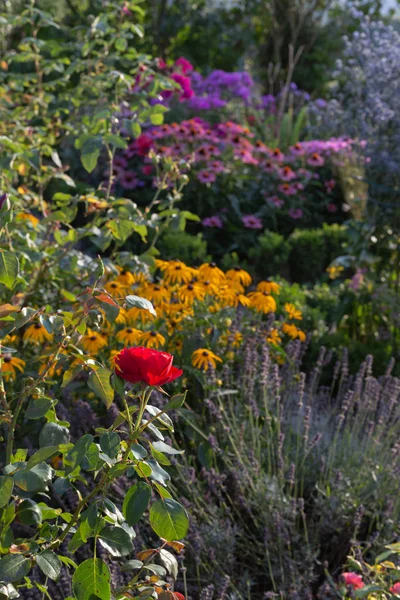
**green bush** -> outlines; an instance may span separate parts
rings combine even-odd
[[[249,255],[253,262],[253,268],[258,274],[260,278],[266,278],[277,275],[288,276],[288,265],[287,265],[290,249],[288,242],[283,236],[273,231],[265,230],[263,234],[258,239],[258,245],[249,249]]]
[[[192,235],[188,233],[180,231],[167,231],[158,242],[157,247],[161,254],[164,260],[172,260],[178,258],[186,264],[200,264],[205,262],[210,258],[207,253],[207,242],[202,238],[202,234]]]

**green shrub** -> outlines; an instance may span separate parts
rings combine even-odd
[[[287,265],[290,249],[288,242],[283,236],[273,231],[265,230],[263,234],[259,236],[257,246],[249,249],[249,255],[253,262],[254,267],[260,278],[266,278],[277,275],[288,276],[288,267]]]
[[[161,254],[164,260],[171,260],[179,258],[183,262],[187,264],[200,264],[205,262],[210,258],[207,253],[207,243],[203,239],[202,234],[192,235],[186,232],[178,231],[167,231],[158,242],[157,247]]]

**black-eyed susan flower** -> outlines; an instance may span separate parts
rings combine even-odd
[[[214,283],[220,283],[224,281],[225,275],[221,269],[217,266],[215,262],[205,263],[200,266],[198,270],[199,280],[210,281]]]
[[[116,335],[116,339],[120,342],[126,345],[136,345],[139,341],[142,335],[142,331],[131,327],[126,327],[118,332]]]
[[[28,343],[32,343],[39,344],[52,341],[53,335],[49,333],[41,323],[34,323],[28,327],[25,331],[23,336],[23,340]]]
[[[196,269],[189,267],[180,260],[174,260],[168,262],[166,267],[163,267],[164,281],[168,284],[173,284],[177,283],[181,284],[190,282],[196,274]]]
[[[228,345],[233,348],[237,348],[241,345],[243,340],[243,334],[237,331],[232,334],[225,334],[220,337],[220,342],[224,345]]]
[[[177,337],[169,342],[168,349],[172,354],[181,354],[183,347],[183,339],[179,337]]]
[[[139,290],[139,294],[157,306],[165,302],[169,302],[171,294],[170,290],[161,283],[145,283]]]
[[[257,291],[264,292],[268,294],[275,294],[279,295],[281,286],[275,282],[271,281],[262,281],[257,284]]]
[[[227,306],[238,307],[239,305],[246,306],[251,306],[251,300],[242,293],[229,288],[224,289],[220,290],[220,296],[219,294],[220,301],[222,306]]]
[[[296,309],[295,305],[291,303],[285,303],[284,305],[284,309],[287,313],[289,319],[300,320],[302,320],[302,314],[300,310]]]
[[[326,270],[328,274],[330,279],[333,280],[339,277],[344,269],[344,267],[340,265],[330,265]]]
[[[166,324],[168,333],[168,335],[172,335],[177,331],[182,330],[182,322],[185,318],[183,316],[178,314],[174,317],[172,317],[166,320]]]
[[[96,355],[101,349],[108,345],[108,341],[107,337],[99,332],[96,332],[90,329],[88,329],[86,333],[83,337],[81,342],[83,347],[85,351],[92,355]]]
[[[198,283],[202,286],[206,293],[206,295],[212,296],[216,296],[218,293],[218,284],[209,280],[202,280]]]
[[[298,339],[303,342],[306,338],[306,336],[304,332],[298,328],[293,324],[284,323],[282,326],[282,332],[287,335],[293,339]]]
[[[272,328],[269,332],[267,336],[267,341],[272,344],[277,345],[279,345],[281,342],[281,337],[280,337],[278,329],[274,328]]]
[[[49,362],[53,360],[53,356],[45,356],[47,357],[42,357],[43,362],[40,365],[38,371],[39,375],[43,375],[46,372],[47,377],[52,378],[56,375],[60,375],[62,371],[61,367],[59,366],[58,365],[58,361],[50,366],[50,369],[49,366]]]
[[[119,354],[120,350],[112,350],[109,357],[108,361],[110,366],[110,368],[114,369],[115,367],[115,357]]]
[[[126,313],[126,322],[130,325],[134,325],[139,322],[143,325],[153,321],[156,317],[148,310],[135,307],[131,307]]]
[[[227,279],[237,281],[245,287],[251,286],[252,279],[249,273],[240,267],[238,266],[233,269],[227,270],[226,275]]]
[[[125,295],[125,286],[120,282],[116,280],[114,280],[105,284],[105,288],[113,298],[117,298],[122,297]]]
[[[211,351],[207,349],[203,348],[199,348],[192,353],[192,365],[196,368],[206,371],[211,367],[216,368],[218,362],[222,362],[222,359],[215,354]]]
[[[276,301],[271,295],[266,292],[256,291],[248,293],[248,297],[250,301],[250,307],[253,308],[259,312],[266,314],[276,311]]]
[[[128,288],[137,282],[136,281],[135,276],[129,271],[125,268],[117,267],[119,271],[119,273],[117,277],[116,276],[116,281],[122,285],[126,288]]]
[[[205,291],[202,285],[196,282],[192,282],[194,283],[189,283],[182,286],[178,289],[179,300],[184,303],[193,304],[195,300],[203,301],[205,297]]]
[[[141,344],[148,348],[158,348],[164,345],[166,340],[164,336],[160,333],[153,330],[151,331],[143,332],[141,338]]]
[[[6,354],[2,356],[2,368],[1,366],[3,378],[7,380],[10,379],[15,379],[18,371],[22,373],[24,370],[26,364],[24,360],[21,359],[10,354]]]

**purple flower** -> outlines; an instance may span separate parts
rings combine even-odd
[[[7,198],[7,193],[5,193],[0,196],[0,210],[5,202],[6,202]]]
[[[245,227],[251,229],[262,229],[263,225],[261,219],[260,219],[254,215],[247,215],[242,217],[242,222]]]
[[[124,171],[126,172],[122,172],[119,182],[124,189],[127,189],[132,190],[137,188],[140,184],[140,182],[135,172],[131,171]]]
[[[203,169],[197,173],[197,177],[201,183],[211,183],[215,182],[216,178],[216,177],[215,173],[209,170],[205,169]]]
[[[297,220],[302,218],[303,214],[303,213],[302,209],[298,208],[291,208],[290,210],[289,208],[288,214],[292,219]]]
[[[203,226],[215,228],[223,228],[223,223],[222,218],[217,215],[213,215],[215,216],[208,217],[203,219],[202,222]]]

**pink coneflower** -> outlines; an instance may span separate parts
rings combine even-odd
[[[252,155],[249,151],[241,149],[242,150],[236,150],[234,154],[235,159],[239,159],[245,164],[249,164],[258,165],[259,161],[255,158]]]
[[[389,590],[389,592],[396,595],[400,595],[400,582],[396,582]]]
[[[310,170],[302,168],[299,168],[297,172],[298,176],[305,177],[303,178],[309,179],[312,177],[312,173]]]
[[[158,146],[160,147],[155,147],[155,151],[157,155],[162,157],[165,156],[169,156],[171,153],[171,148],[167,146]]]
[[[272,161],[268,160],[261,162],[260,165],[266,173],[276,173],[277,169],[277,167]]]
[[[187,148],[186,148],[185,144],[178,143],[171,145],[171,152],[173,155],[177,155],[179,156],[183,155]]]
[[[207,146],[203,145],[198,148],[195,155],[196,156],[196,160],[204,160],[206,161],[210,159],[211,158],[211,154],[209,151]]]
[[[115,168],[124,169],[128,166],[128,162],[127,159],[122,156],[119,156],[114,158],[113,165]]]
[[[254,229],[262,229],[263,225],[261,219],[260,219],[254,215],[247,215],[242,217],[242,221],[243,225],[247,228]]]
[[[223,163],[222,162],[222,161],[215,160],[208,163],[208,169],[215,173],[221,173],[225,171],[225,168]]]
[[[338,209],[337,205],[333,203],[328,203],[327,208],[328,212],[334,214],[332,213],[336,213]]]
[[[353,572],[344,572],[346,573],[342,573],[342,577],[346,586],[350,586],[354,588],[355,589],[359,589],[363,588],[365,584],[364,584],[361,576]]]
[[[296,173],[288,166],[282,167],[284,168],[279,169],[279,178],[285,181],[290,181],[296,178]]]
[[[278,186],[278,190],[285,195],[288,196],[296,195],[297,191],[295,186],[288,183],[283,183]]]
[[[277,208],[281,208],[285,203],[284,200],[275,195],[266,198],[266,201],[270,204],[271,204]]]
[[[125,171],[121,176],[119,180],[119,181],[123,188],[131,190],[136,189],[140,183],[138,178],[137,177],[135,172],[131,171]]]
[[[261,153],[266,154],[270,153],[268,148],[264,143],[259,140],[257,140],[254,144],[254,150]]]
[[[292,184],[294,188],[298,191],[303,191],[304,189],[304,185],[300,182],[295,182]]]
[[[217,215],[209,217],[203,219],[202,222],[203,226],[215,228],[223,228],[223,222],[221,218]]]
[[[297,156],[302,156],[305,152],[304,148],[303,147],[300,143],[297,143],[292,146],[289,148],[291,154]]]
[[[330,179],[330,180],[324,182],[324,186],[325,186],[327,192],[330,193],[332,192],[336,185],[336,181],[334,179]]]
[[[197,173],[197,177],[201,183],[212,183],[216,181],[216,177],[215,173],[209,170],[205,169],[203,169]]]
[[[303,213],[302,209],[298,208],[292,208],[288,210],[288,214],[292,219],[297,220],[302,218],[303,214]]]
[[[307,159],[307,164],[308,164],[312,166],[320,166],[324,165],[325,162],[322,156],[316,152],[313,152]]]
[[[278,163],[283,161],[285,158],[284,154],[283,154],[279,148],[275,148],[275,149],[271,151],[270,155],[273,161],[278,162]]]

